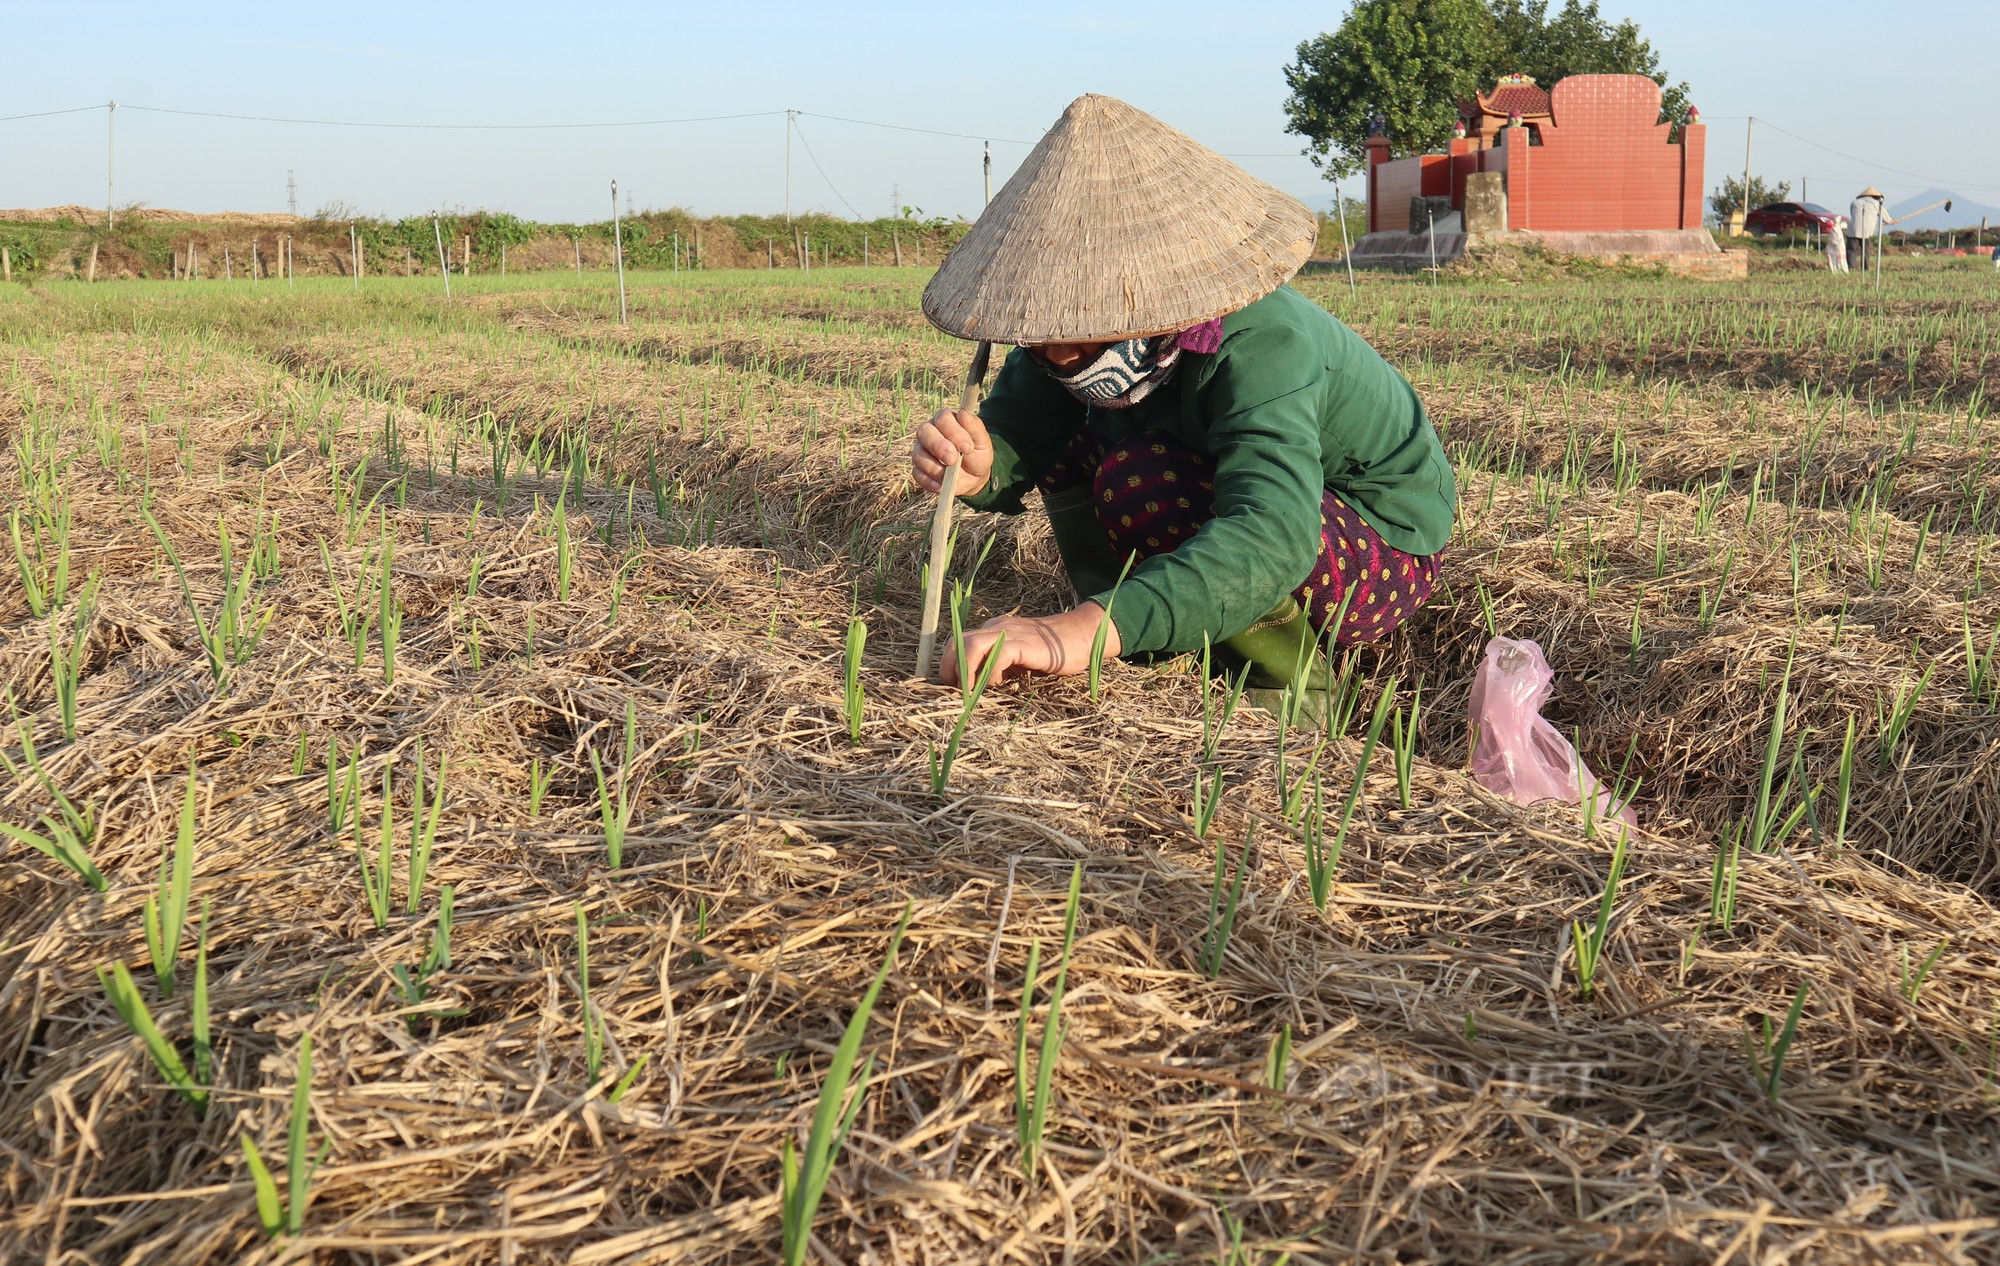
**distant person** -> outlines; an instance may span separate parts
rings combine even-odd
[[[1996,244],[1992,252],[1992,258],[1993,266],[1996,270],[2000,270],[2000,244]]]
[[[1824,234],[1825,252],[1830,271],[1837,273],[1849,273],[1846,233],[1849,221],[1844,217],[1835,216],[1831,230]]]
[[[1858,194],[1851,204],[1848,218],[1847,255],[1848,264],[1865,273],[1870,265],[1872,254],[1880,248],[1873,242],[1888,222],[1883,211],[1883,194],[1879,189],[1871,185]]]
[[[1248,668],[1251,689],[1331,688],[1322,648],[1383,639],[1431,596],[1457,507],[1453,467],[1413,386],[1357,333],[1285,283],[1311,253],[1317,225],[1306,207],[1148,115],[1110,98],[1086,95],[1070,105],[927,285],[922,309],[933,324],[958,337],[1014,345],[979,413],[946,408],[917,428],[910,458],[916,484],[935,494],[947,463],[961,462],[955,490],[973,508],[1019,514],[1036,490],[1080,601],[1076,608],[1038,618],[1005,615],[963,635],[965,665],[975,673],[999,643],[996,678],[1084,673],[1108,610],[1107,656],[1199,652],[1209,643],[1228,665]],[[956,656],[946,655],[943,679],[956,680]]]

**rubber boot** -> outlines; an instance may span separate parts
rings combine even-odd
[[[1245,696],[1252,704],[1271,712],[1287,725],[1302,723],[1324,726],[1327,699],[1332,687],[1332,672],[1322,646],[1320,632],[1312,625],[1309,613],[1294,597],[1288,596],[1247,629],[1217,644],[1225,659],[1234,661],[1237,672],[1247,665]]]
[[[1120,562],[1107,532],[1097,519],[1091,489],[1078,487],[1043,494],[1043,504],[1048,514],[1052,533],[1067,573],[1080,599],[1109,591],[1117,584],[1120,573]]]

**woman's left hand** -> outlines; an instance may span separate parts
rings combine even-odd
[[[1105,627],[1104,657],[1116,657],[1122,648],[1116,626],[1105,619],[1103,608],[1091,601],[1070,611],[1042,618],[999,617],[962,636],[968,673],[976,680],[986,660],[998,650],[992,680],[1003,681],[1025,675],[1072,676],[1087,671],[1091,649],[1101,622]],[[939,672],[946,685],[959,685],[958,655],[948,650]]]

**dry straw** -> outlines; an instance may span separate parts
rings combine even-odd
[[[923,311],[938,327],[960,337],[1010,344],[1116,339],[1182,329],[1241,308],[1279,287],[1303,265],[1316,238],[1316,219],[1304,205],[1156,119],[1117,99],[1093,94],[1078,98],[1040,141],[943,264],[924,292]]]
[[[0,591],[0,671],[32,726],[45,773],[92,816],[95,893],[56,860],[12,844],[0,865],[0,1259],[163,1263],[270,1260],[769,1263],[783,1251],[782,1155],[808,1128],[902,912],[914,908],[854,1056],[876,1064],[829,1174],[807,1259],[882,1262],[1789,1262],[1991,1261],[2000,1252],[2000,919],[1976,892],[1880,862],[1899,836],[1920,857],[1991,849],[1959,824],[1992,811],[1994,721],[1953,656],[1914,705],[1900,765],[1872,758],[1876,696],[1891,700],[1908,658],[1894,629],[1933,627],[1961,642],[1961,605],[1938,568],[1866,590],[1854,557],[1833,560],[1852,592],[1855,613],[1836,642],[1832,617],[1801,631],[1785,753],[1805,745],[1811,782],[1829,789],[1847,715],[1863,715],[1855,810],[1844,848],[1809,838],[1739,858],[1733,926],[1710,926],[1716,833],[1751,808],[1795,619],[1790,578],[1745,536],[1737,587],[1710,632],[1693,613],[1715,567],[1680,563],[1658,578],[1650,561],[1651,517],[1591,599],[1564,571],[1584,519],[1606,540],[1633,510],[1597,487],[1566,506],[1566,544],[1523,478],[1470,484],[1468,538],[1447,557],[1443,594],[1399,644],[1361,657],[1370,695],[1391,672],[1431,675],[1404,809],[1392,760],[1349,736],[1326,743],[1329,835],[1355,777],[1361,789],[1322,913],[1306,891],[1306,842],[1279,811],[1275,724],[1256,709],[1204,725],[1201,684],[1180,665],[1108,667],[1095,704],[1082,679],[994,689],[974,709],[944,798],[930,791],[927,752],[961,715],[956,701],[903,678],[915,637],[913,568],[890,566],[871,605],[875,550],[915,541],[926,510],[906,479],[892,376],[871,376],[899,354],[951,391],[959,352],[923,335],[898,353],[875,345],[909,329],[850,293],[775,290],[715,297],[769,320],[717,332],[711,315],[660,315],[643,287],[631,336],[602,337],[604,294],[471,297],[441,331],[429,306],[389,330],[339,329],[341,306],[304,307],[301,330],[159,305],[143,335],[99,330],[63,295],[36,303],[65,334],[0,351],[0,425],[23,443],[53,417],[69,467],[80,555],[103,575],[77,690],[76,743],[63,742],[46,624]],[[1612,850],[1571,813],[1496,802],[1454,770],[1464,746],[1462,683],[1482,639],[1476,577],[1499,618],[1562,649],[1564,720],[1579,716],[1599,767],[1615,769],[1632,731],[1646,769],[1645,827],[1631,842],[1588,1000],[1576,981],[1572,924],[1602,909]],[[147,961],[143,913],[195,758],[211,791],[193,841],[192,897],[206,904],[210,1028],[197,1027],[197,989],[105,997],[96,971]],[[452,770],[430,865],[439,919],[401,904],[376,929],[347,848],[387,765]],[[534,510],[554,505],[569,472],[518,465],[501,511],[475,419],[587,438],[615,477],[645,479],[634,520],[625,488],[593,482],[567,504],[574,519],[569,600]],[[1035,1179],[1020,1170],[1019,1005],[1033,945],[1060,945],[1080,862],[1087,920],[1077,929],[1049,1073]],[[361,504],[375,503],[395,540],[395,590],[408,612],[393,685],[372,639],[357,671],[332,592],[380,572],[376,525],[352,538],[329,485],[372,453]],[[196,620],[210,620],[241,578],[223,565],[217,510],[242,534],[263,491],[282,537],[277,574],[254,583],[276,615],[218,686]],[[972,555],[997,534],[979,611],[1049,607],[1060,595],[1046,533],[1031,524],[967,521],[959,547]],[[204,1115],[163,1074],[117,1002],[141,1000],[189,1072],[213,1048]],[[617,751],[633,811],[614,881],[590,754]],[[1204,974],[1215,841],[1244,876],[1214,981]],[[25,829],[49,810],[51,786],[9,745],[0,812]],[[852,736],[843,671],[845,622],[865,616],[867,724]],[[597,1075],[573,984],[578,900],[590,914]],[[1228,775],[1209,841],[1197,838],[1188,788],[1197,765]],[[127,470],[92,456],[90,419],[100,410],[130,430]],[[626,612],[605,621],[628,531],[643,532]],[[1643,587],[1648,676],[1634,674],[1624,605]],[[198,617],[137,509],[142,494],[187,571]],[[1470,391],[1436,391],[1469,436],[1493,413]],[[1702,434],[1645,446],[1663,464],[1698,459]],[[1655,489],[1678,540],[1698,497]],[[408,441],[406,470],[379,446],[392,412]],[[1808,610],[1850,594],[1807,579]],[[264,1147],[262,1199],[241,1138]],[[1716,521],[1742,535],[1740,491]],[[1975,630],[1991,627],[1993,600],[1975,601]],[[1288,1055],[1271,1058],[1273,1034],[1292,1033]]]

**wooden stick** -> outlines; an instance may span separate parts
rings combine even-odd
[[[943,469],[937,503],[931,523],[928,551],[928,569],[925,586],[915,676],[927,679],[933,670],[952,513],[960,462],[954,461]],[[981,388],[990,361],[991,343],[981,342],[977,347],[966,377],[959,408],[963,411],[974,411],[978,408]]]

